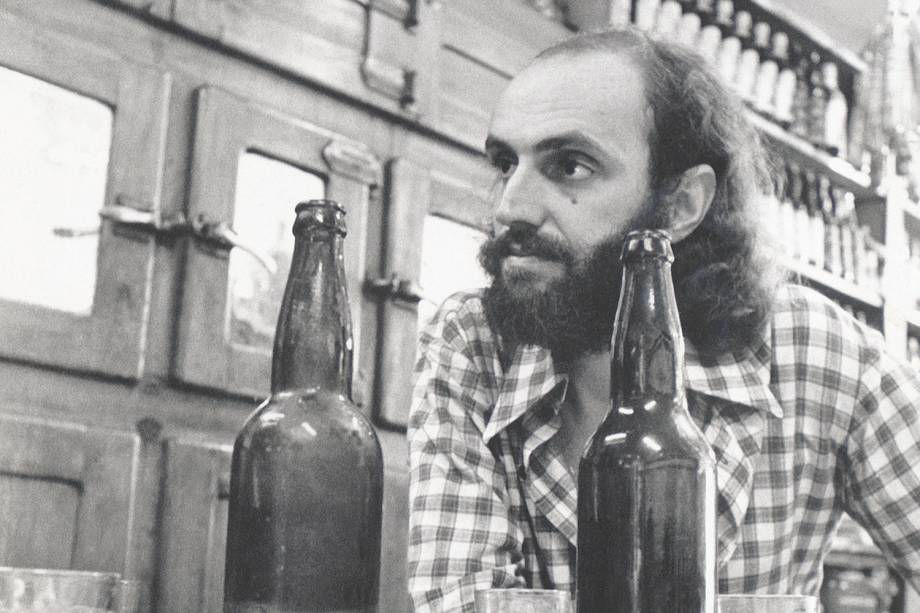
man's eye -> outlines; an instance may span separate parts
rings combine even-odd
[[[499,172],[504,177],[508,177],[516,169],[516,162],[512,159],[506,156],[496,156],[491,159],[492,164]]]
[[[561,156],[550,164],[548,170],[548,174],[554,178],[572,181],[576,181],[588,178],[594,174],[595,169],[592,163],[583,156],[566,154]]]

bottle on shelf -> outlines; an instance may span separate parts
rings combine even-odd
[[[868,261],[868,254],[867,233],[865,227],[856,223],[853,234],[854,246],[854,265],[856,276],[856,283],[861,286],[866,288],[870,287],[872,281],[870,275],[870,271]]]
[[[799,259],[799,223],[796,202],[794,178],[797,174],[797,167],[787,165],[785,169],[782,196],[780,201],[781,223],[783,230],[781,235],[784,252],[791,258]]]
[[[652,32],[655,26],[661,4],[660,0],[637,0],[635,3],[635,15],[634,24],[640,29],[646,32]]]
[[[684,384],[684,344],[670,272],[673,257],[667,233],[647,230],[629,233],[624,244],[622,290],[614,324],[611,365],[611,409],[587,445],[578,468],[577,610],[581,613],[606,613],[612,611],[643,611],[696,612],[716,610],[716,501],[715,458],[709,443],[690,416]]]
[[[778,173],[774,173],[773,178],[773,192],[762,199],[761,210],[761,215],[764,220],[762,226],[770,246],[780,251],[785,246],[782,242],[784,234],[783,222],[784,222],[782,210],[783,184],[782,178],[778,176]]]
[[[848,146],[848,107],[846,99],[839,87],[838,67],[835,63],[828,61],[823,64],[821,68],[824,86],[828,94],[827,103],[825,111],[823,143],[829,154],[846,158]]]
[[[722,40],[722,30],[718,22],[714,0],[698,0],[696,10],[701,22],[701,28],[697,43],[697,51],[709,64],[715,64],[719,46]],[[720,1],[719,8],[728,7],[733,13],[733,2],[730,0],[726,3]],[[728,20],[732,19],[729,14]]]
[[[855,216],[855,199],[853,194],[841,188],[834,188],[832,192],[840,226],[841,238],[841,257],[844,279],[857,284],[860,280],[856,257],[856,234],[857,222]]]
[[[810,244],[812,239],[812,225],[807,198],[807,193],[803,174],[798,165],[791,163],[789,167],[791,191],[791,200],[794,208],[795,222],[795,236],[796,244],[794,253],[798,259],[807,264],[813,264],[812,254],[813,250]]]
[[[811,88],[809,78],[812,70],[808,52],[803,50],[795,66],[795,74],[796,80],[792,104],[790,131],[795,135],[805,140],[809,139],[809,131],[811,100]]]
[[[857,230],[857,265],[862,273],[863,280],[859,283],[872,291],[880,291],[881,270],[883,263],[880,245],[874,240],[868,227],[861,224]]]
[[[854,76],[853,87],[853,103],[848,123],[848,146],[846,154],[847,160],[858,170],[868,173],[871,168],[871,156],[866,142],[867,132],[868,95],[867,87],[870,83],[870,76],[861,70]],[[867,50],[868,60],[867,65],[871,66],[871,50]]]
[[[677,31],[677,41],[682,44],[695,49],[697,44],[702,24],[700,16],[695,11],[695,0],[682,0],[683,13],[678,24]]]
[[[753,28],[753,45],[742,52],[735,82],[737,94],[749,104],[753,105],[756,83],[760,65],[768,56],[770,46],[771,26],[765,22],[757,22]]]
[[[818,178],[821,209],[825,227],[825,244],[824,267],[828,272],[838,277],[843,277],[843,265],[841,257],[841,230],[834,203],[831,193],[831,185],[829,180],[826,176],[822,175]]]
[[[351,401],[352,361],[352,335],[343,259],[344,211],[335,201],[315,200],[296,205],[294,253],[276,330],[271,373],[271,396],[247,419],[236,440],[232,458],[225,570],[224,613],[239,613],[255,611],[376,611],[381,537],[383,470],[381,448],[373,428]]]
[[[809,76],[810,92],[808,119],[808,139],[815,147],[826,149],[825,137],[826,133],[826,123],[829,92],[824,82],[821,57],[817,52],[812,52],[810,60],[811,71]]]
[[[803,191],[805,198],[806,207],[808,211],[810,234],[808,241],[809,263],[815,267],[823,270],[825,266],[825,256],[826,228],[819,193],[819,183],[814,173],[810,170],[805,170]]]
[[[761,62],[758,70],[754,93],[754,109],[765,116],[771,118],[775,116],[774,98],[779,74],[781,69],[788,61],[788,46],[789,42],[788,35],[780,31],[773,33],[769,55]]]
[[[724,37],[719,49],[717,60],[717,68],[725,84],[732,88],[736,87],[736,75],[738,71],[740,58],[743,50],[749,48],[752,44],[752,19],[750,13],[746,11],[738,11],[735,15],[732,30]]]
[[[655,35],[667,40],[671,40],[676,39],[677,29],[682,13],[682,9],[680,3],[675,0],[664,0],[661,5],[655,24],[654,31]]]
[[[789,52],[785,58],[779,58],[780,71],[777,77],[772,103],[774,120],[787,130],[791,127],[794,117],[793,112],[797,81],[797,77],[795,68],[802,54],[801,46],[797,42],[792,42]]]

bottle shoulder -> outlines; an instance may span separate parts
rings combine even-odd
[[[643,466],[658,465],[663,462],[688,461],[702,466],[715,464],[715,456],[703,433],[687,414],[677,413],[665,419],[618,419],[615,414],[597,431],[585,450],[581,461],[599,465],[610,463],[635,462]]]
[[[238,437],[238,441],[250,440],[256,437],[305,442],[323,440],[348,440],[375,449],[378,455],[382,453],[376,431],[371,423],[352,402],[343,394],[321,389],[306,389],[272,394],[248,417]]]

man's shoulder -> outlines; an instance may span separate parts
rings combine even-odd
[[[458,291],[445,299],[430,319],[420,328],[419,339],[423,346],[434,341],[444,342],[455,349],[480,355],[491,353],[497,344],[497,340],[488,323],[483,302],[484,289]]]
[[[883,340],[881,334],[872,328],[864,321],[858,320],[854,315],[839,304],[814,289],[796,284],[786,284],[780,288],[776,295],[772,317],[772,335],[774,344],[814,345],[826,348],[839,347],[844,350],[878,346]]]
[[[443,334],[445,330],[464,331],[468,333],[474,333],[480,330],[488,329],[488,324],[483,303],[483,296],[484,290],[480,289],[458,291],[447,297],[438,307],[430,318],[420,326],[421,333],[436,333]]]

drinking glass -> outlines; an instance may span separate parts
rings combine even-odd
[[[568,591],[532,589],[486,589],[477,592],[475,598],[477,613],[573,613],[572,596]]]
[[[0,613],[108,613],[115,587],[120,577],[118,573],[82,571],[0,567]]]
[[[719,595],[718,600],[720,613],[818,613],[818,597],[799,595],[758,595],[734,594],[732,595]]]

